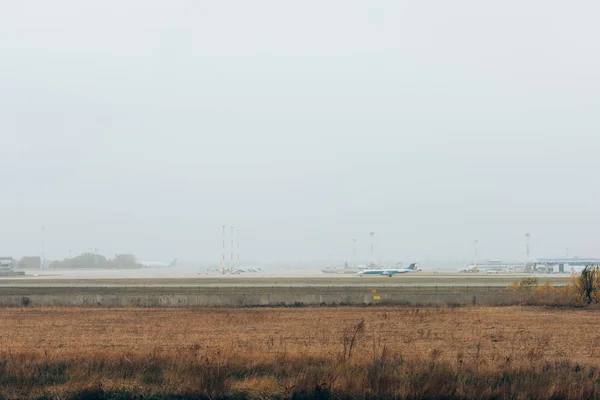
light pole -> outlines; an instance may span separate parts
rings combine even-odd
[[[530,240],[531,234],[529,233],[525,233],[526,239],[526,261],[527,263],[530,262]]]
[[[45,238],[45,228],[43,225],[41,228],[42,241],[41,239],[41,248],[40,265],[40,269],[43,269],[44,267],[44,248],[45,242],[44,244]]]
[[[477,240],[475,240],[474,243],[474,257],[475,255],[474,263],[475,269],[477,269],[478,253],[478,245],[479,241]]]
[[[355,239],[352,239],[353,243],[353,259],[355,267],[357,266],[357,239],[353,238]]]
[[[370,249],[371,261],[373,264],[374,260],[374,237],[375,233],[374,232],[370,232]]]
[[[222,245],[222,273],[224,276],[225,272],[225,260],[226,254],[225,256],[226,250],[226,227],[224,224],[222,227],[223,232]]]
[[[235,250],[234,241],[234,226],[231,226],[231,249],[230,268],[230,273],[233,273],[234,263],[234,254]]]

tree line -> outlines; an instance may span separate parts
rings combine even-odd
[[[128,269],[141,268],[142,266],[137,260],[135,256],[131,254],[119,254],[112,258],[108,258],[100,254],[88,252],[77,256],[60,260],[51,261],[47,268],[54,269],[85,269],[89,268],[110,269]],[[16,263],[18,268],[29,269],[36,269],[40,267],[40,256],[33,257],[24,257]]]

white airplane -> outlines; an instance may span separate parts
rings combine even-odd
[[[139,264],[143,266],[145,268],[161,268],[172,267],[176,266],[177,261],[177,257],[170,263],[163,262],[157,261],[140,261]]]
[[[479,272],[479,271],[475,265],[471,265],[458,269],[457,273],[475,273]]]
[[[472,264],[458,270],[459,273],[472,273],[476,272],[497,273],[513,271],[523,271],[525,268],[525,263],[517,262],[505,262],[498,260],[484,260],[476,264]]]
[[[356,273],[361,277],[365,275],[375,275],[391,277],[397,274],[402,274],[412,272],[418,272],[417,263],[412,263],[406,268],[392,268],[370,269],[366,269]]]
[[[251,273],[255,273],[263,271],[260,269],[262,268],[249,268],[247,269],[238,269],[231,272],[232,274]]]

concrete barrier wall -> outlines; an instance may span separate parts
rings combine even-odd
[[[142,287],[134,290],[114,290],[104,289],[104,293],[97,289],[87,293],[80,288],[76,290],[50,290],[27,293],[27,289],[21,288],[20,293],[0,293],[0,306],[81,306],[126,307],[234,307],[257,306],[307,306],[330,305],[374,305],[378,304],[393,305],[501,305],[518,304],[524,300],[523,295],[496,288],[459,289],[450,291],[426,290],[400,290],[396,289],[346,290],[342,288],[318,288],[302,287],[286,293],[282,290],[267,290],[263,288],[251,290],[212,290],[208,293],[196,293],[188,288],[181,289],[181,294],[169,287],[168,293],[152,288],[145,293]]]

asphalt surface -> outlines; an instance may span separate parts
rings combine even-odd
[[[169,288],[220,287],[326,287],[334,286],[349,287],[371,286],[388,287],[436,287],[467,286],[471,287],[506,286],[532,275],[518,274],[470,274],[421,272],[397,275],[390,278],[381,276],[361,277],[355,275],[311,274],[304,276],[274,275],[270,274],[212,275],[164,276],[129,276],[111,271],[94,271],[90,274],[73,274],[73,270],[66,274],[61,274],[57,271],[52,271],[48,275],[32,274],[22,277],[0,278],[0,287],[42,287],[46,288],[73,287],[104,287],[108,288],[125,287],[165,287]],[[568,274],[547,274],[536,276],[540,283],[550,282],[555,285],[568,284],[571,278]],[[107,275],[112,272],[112,276]]]

